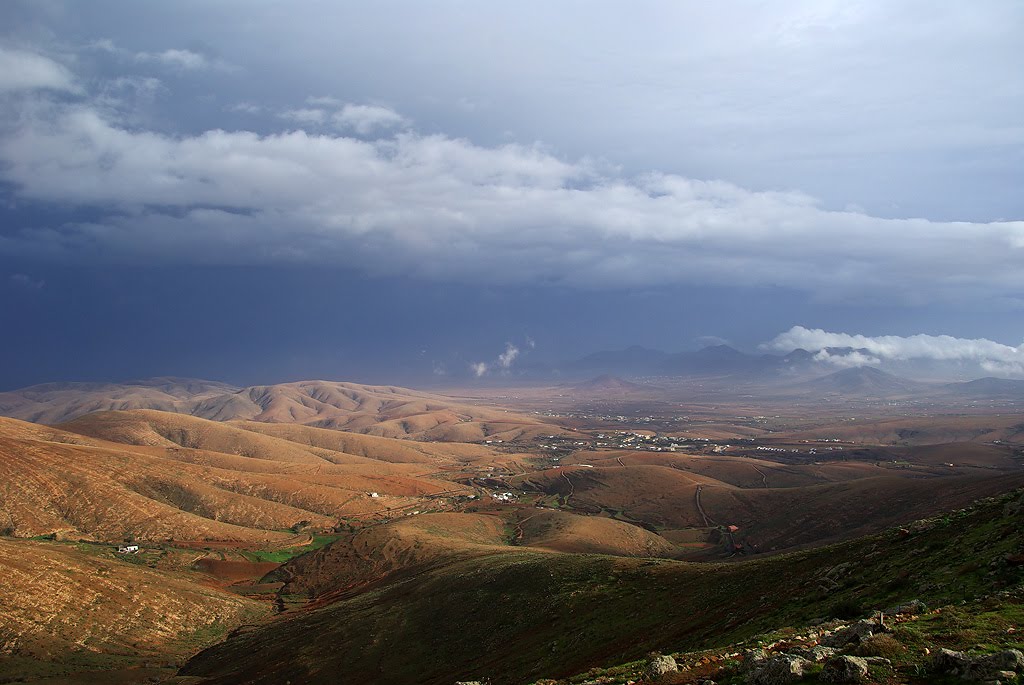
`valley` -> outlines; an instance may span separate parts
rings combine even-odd
[[[772,627],[784,605],[835,559],[869,544],[881,554],[905,526],[1024,488],[1024,431],[1019,414],[951,407],[920,415],[852,394],[840,409],[787,402],[760,405],[738,395],[710,405],[667,392],[644,400],[639,382],[601,378],[572,388],[534,386],[425,393],[398,388],[312,382],[244,389],[199,381],[161,379],[132,386],[58,386],[6,393],[2,406],[12,415],[54,423],[0,418],[0,549],[9,581],[5,603],[16,611],[4,629],[0,673],[31,682],[325,682],[339,668],[364,681],[442,683],[479,676],[510,685],[628,659],[654,648],[707,645]],[[824,612],[835,596],[805,597],[808,613]],[[66,620],[73,597],[86,598],[91,609]],[[384,668],[384,655],[399,655],[414,671]],[[336,658],[324,641],[349,646]],[[999,543],[1015,550],[1013,536]]]

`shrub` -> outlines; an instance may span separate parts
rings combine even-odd
[[[885,634],[879,634],[863,639],[854,651],[858,656],[871,657],[880,657],[892,659],[906,652],[906,647],[891,635]]]

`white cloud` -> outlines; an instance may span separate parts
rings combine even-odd
[[[1020,374],[1024,367],[1024,345],[1014,347],[986,339],[967,339],[944,335],[935,336],[922,334],[910,336],[867,336],[856,334],[838,333],[796,326],[777,336],[762,347],[784,353],[799,348],[817,353],[814,359],[841,366],[860,366],[892,361],[928,360],[954,362],[974,362],[991,372]],[[838,353],[828,348],[853,348],[849,353]]]
[[[157,63],[169,67],[187,70],[199,70],[208,68],[213,65],[204,55],[185,49],[168,49],[161,52],[142,52],[136,53],[135,58],[139,61]]]
[[[35,53],[21,50],[0,47],[0,93],[44,89],[60,91],[77,91],[73,75],[65,67],[51,59]]]
[[[814,354],[813,360],[826,363],[843,368],[870,366],[878,365],[882,363],[881,359],[865,354],[857,350],[846,353],[834,353],[827,350],[823,349]]]
[[[505,351],[498,356],[498,364],[503,369],[509,369],[514,363],[520,353],[519,348],[510,342],[506,343]]]
[[[267,110],[265,106],[249,102],[239,102],[227,107],[226,111],[238,112],[248,114],[260,114]]]
[[[118,118],[86,102],[42,101],[26,111],[21,126],[0,138],[0,178],[13,184],[21,196],[43,201],[109,207],[109,215],[90,223],[16,234],[0,239],[0,252],[112,260],[235,263],[310,262],[348,265],[378,274],[408,273],[417,277],[479,283],[553,283],[596,288],[686,283],[787,287],[825,297],[941,300],[946,298],[1017,297],[1024,287],[1024,221],[977,223],[878,218],[859,212],[828,211],[800,192],[751,191],[724,181],[703,181],[657,172],[629,177],[585,160],[565,160],[538,145],[477,145],[467,140],[407,130],[374,140],[303,132],[301,122],[315,123],[330,113],[318,107],[290,112],[301,129],[268,135],[244,131],[211,130],[195,135],[172,136],[118,123]]]
[[[505,375],[512,366],[520,355],[521,351],[517,346],[510,342],[506,342],[504,351],[498,355],[494,363],[480,362],[469,363],[469,367],[474,376],[478,378],[488,374],[494,369]],[[532,340],[528,338],[528,344],[533,347]]]
[[[379,129],[391,129],[401,126],[406,123],[404,118],[394,111],[385,107],[373,105],[367,105],[345,104],[341,109],[334,114],[333,119],[336,125],[343,130],[352,130],[361,135],[367,135]]]

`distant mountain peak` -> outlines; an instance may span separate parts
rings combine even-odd
[[[604,374],[589,380],[570,386],[577,390],[594,391],[635,391],[650,390],[650,387],[624,380],[620,377],[609,374]]]
[[[849,394],[866,394],[871,395],[904,393],[915,389],[919,385],[914,382],[870,366],[861,366],[843,369],[819,378],[803,383],[804,387],[812,388],[819,391]]]

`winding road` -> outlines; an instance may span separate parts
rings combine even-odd
[[[574,486],[572,482],[569,478],[564,471],[560,471],[560,475],[566,480],[569,485],[570,490],[567,496],[565,497],[564,502],[568,502],[570,498],[574,495]]]
[[[704,521],[705,527],[710,527],[714,525],[718,524],[706,514],[701,502],[701,493],[704,486],[701,484],[696,485],[695,498],[695,503],[697,509]]]
[[[755,465],[751,464],[752,468],[760,474],[762,478],[764,488],[768,488],[767,475],[760,468]]]

